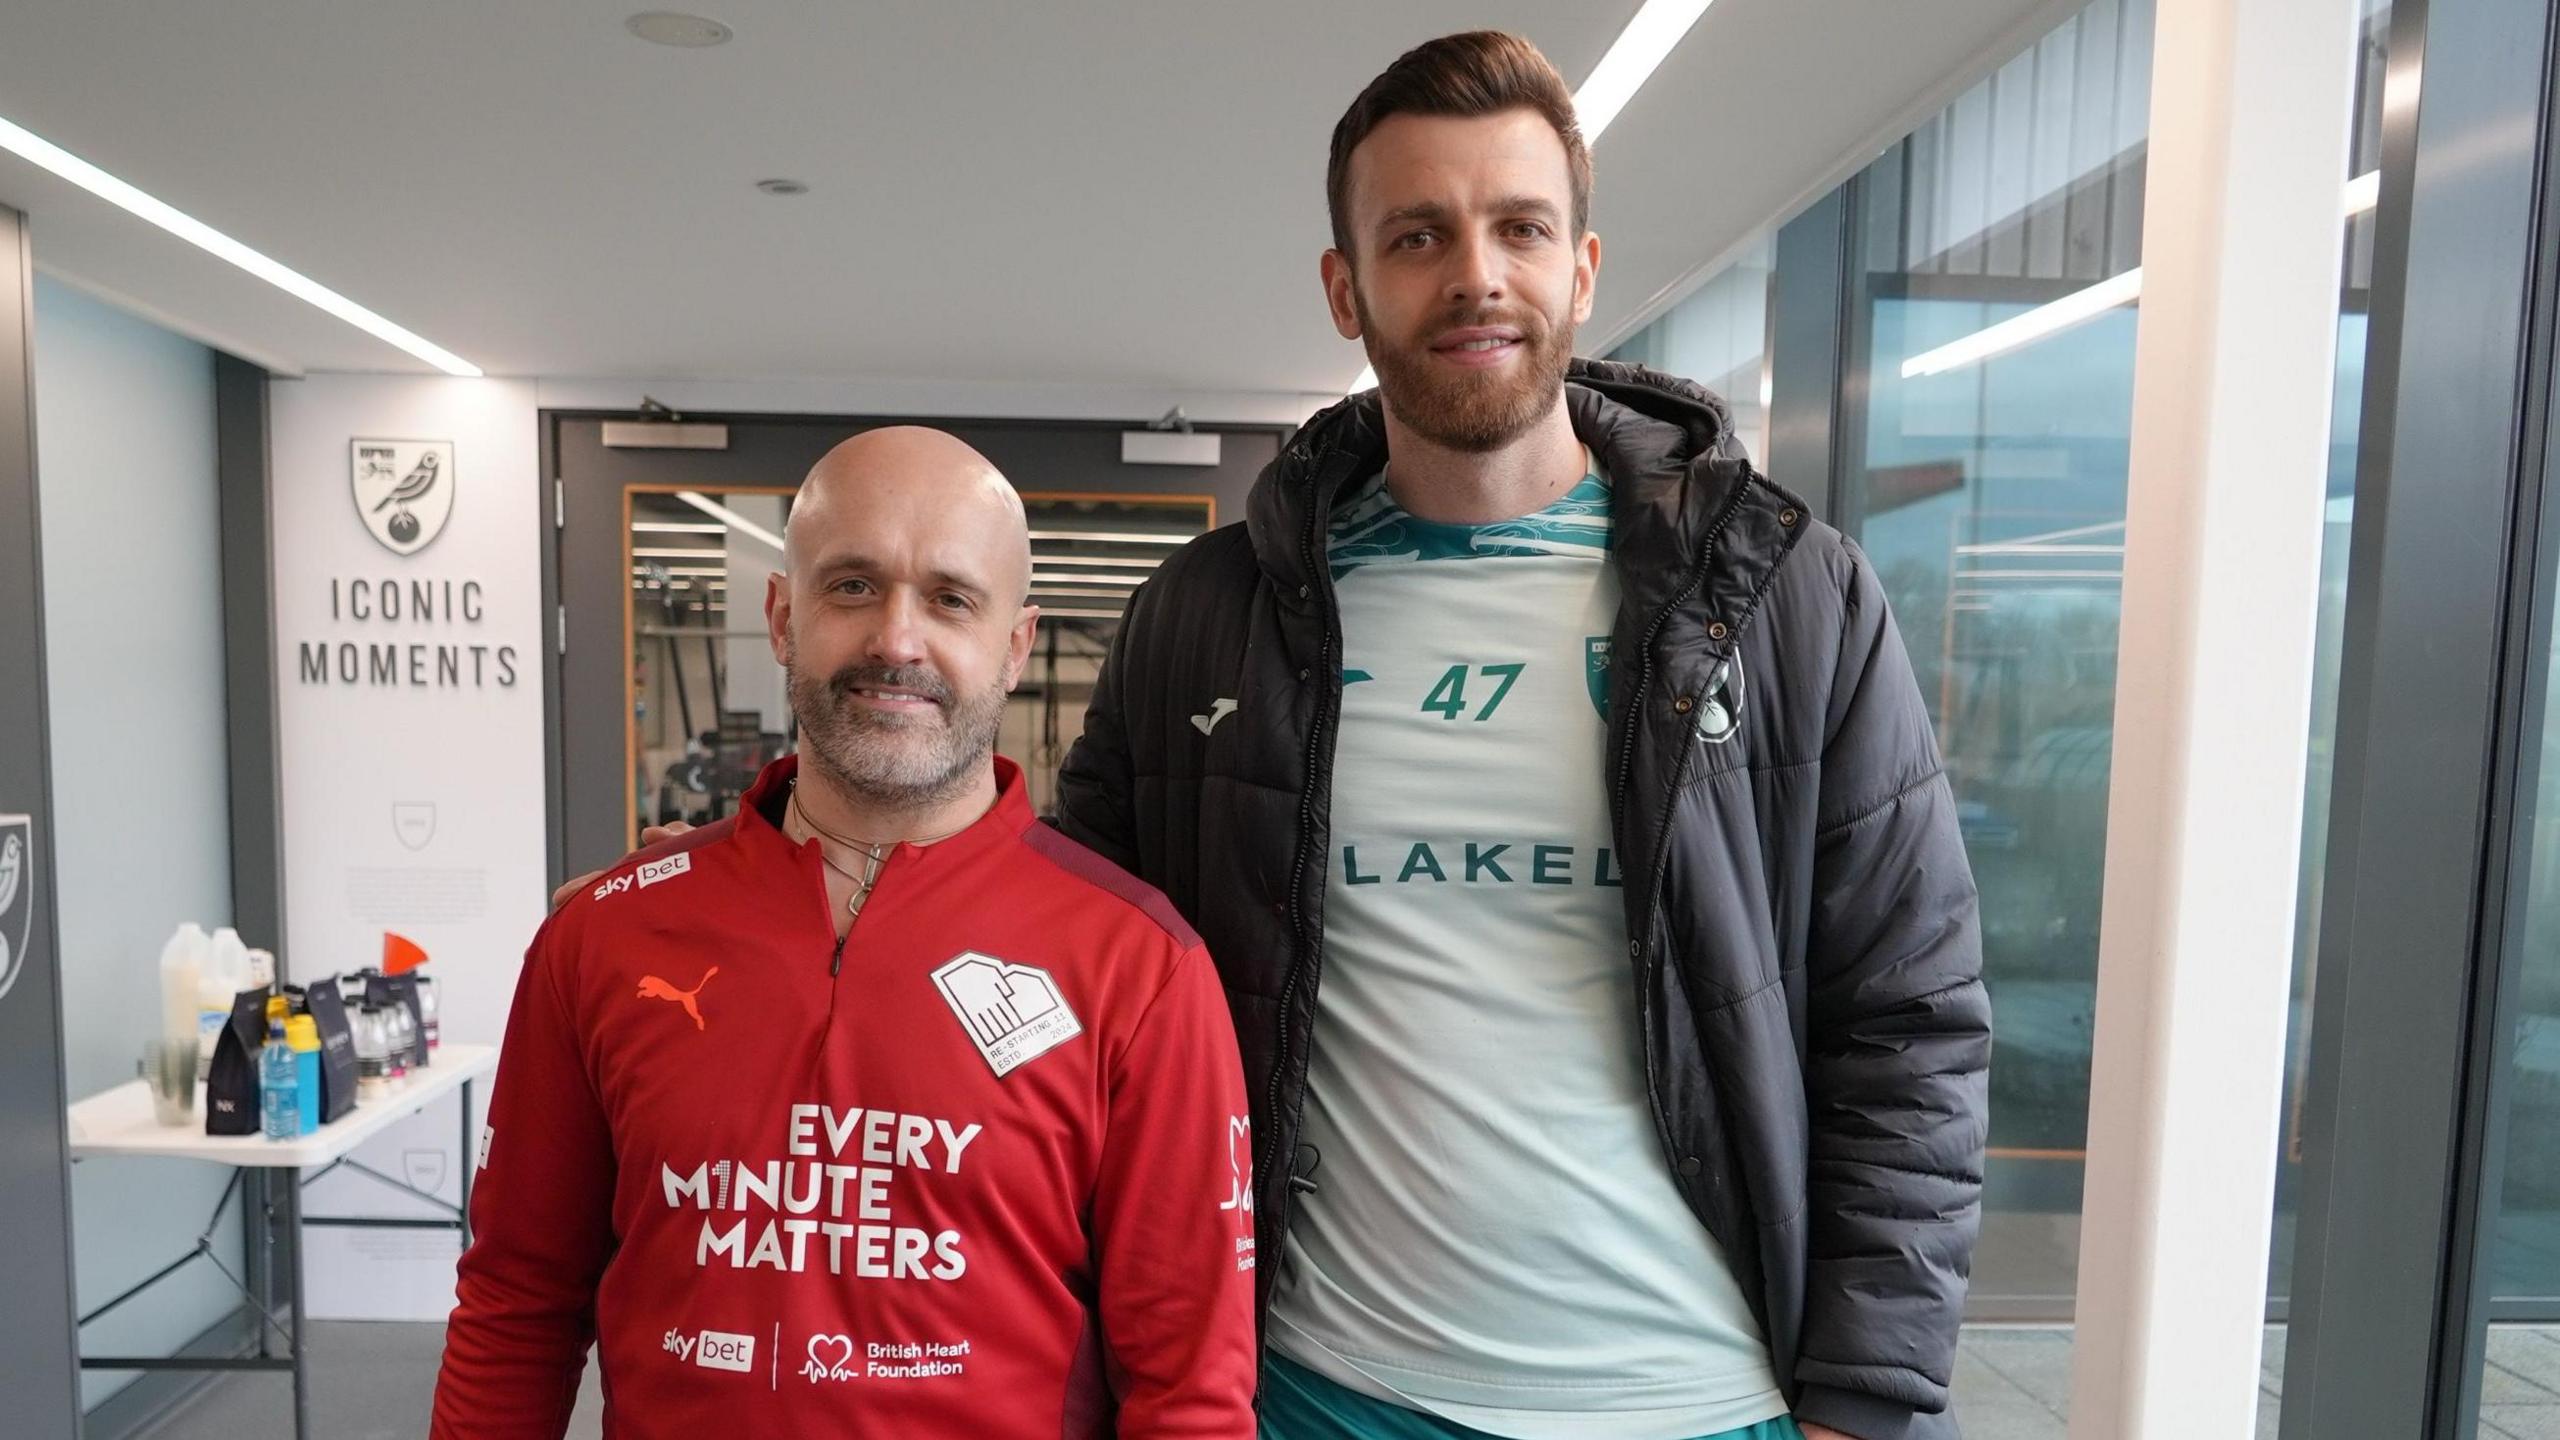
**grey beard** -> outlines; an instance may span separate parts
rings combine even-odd
[[[954,697],[938,677],[920,667],[851,667],[823,680],[787,662],[790,698],[812,761],[827,783],[847,795],[890,810],[922,810],[962,795],[992,759],[1007,692],[1000,684],[977,696]],[[946,710],[940,726],[864,715],[850,704],[850,690],[864,685],[911,689],[940,701]]]

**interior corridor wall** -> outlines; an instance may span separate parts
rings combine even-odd
[[[423,945],[439,988],[445,1044],[498,1044],[525,950],[546,912],[542,647],[554,632],[541,615],[539,421],[530,383],[431,376],[317,374],[270,385],[273,564],[280,792],[289,976],[306,982],[381,962],[386,931]],[[451,1311],[458,1238],[451,1230],[325,1228],[305,1231],[307,1311],[319,1319],[441,1320]],[[456,1099],[393,1124],[353,1153],[373,1170],[455,1205],[470,1156]],[[310,1180],[305,1196],[313,1214],[438,1219],[445,1216],[365,1174],[344,1169]]]
[[[66,1088],[75,1099],[132,1078],[143,1044],[157,1033],[157,954],[180,920],[229,924],[231,903],[222,617],[218,539],[213,352],[98,300],[40,276],[35,286],[34,367]],[[228,1175],[215,1167],[159,1160],[87,1160],[72,1167],[75,1267],[80,1309],[89,1311],[190,1250]],[[201,1261],[84,1332],[84,1350],[166,1355],[225,1316],[236,1301],[223,1277]],[[84,1409],[131,1383],[132,1374],[84,1374]],[[216,1254],[237,1273],[241,1235],[235,1212],[216,1233]]]

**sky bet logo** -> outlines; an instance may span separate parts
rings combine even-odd
[[[600,901],[634,888],[642,888],[690,872],[691,852],[681,852],[662,859],[645,863],[631,874],[612,877],[600,883],[592,893],[592,898]]]
[[[699,1367],[741,1373],[751,1373],[754,1365],[755,1340],[753,1336],[706,1330],[691,1337],[671,1328],[663,1337],[662,1348],[682,1360],[689,1359]]]

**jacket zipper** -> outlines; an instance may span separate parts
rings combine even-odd
[[[1321,685],[1303,762],[1308,781],[1302,795],[1299,819],[1300,842],[1292,871],[1288,911],[1295,949],[1278,998],[1278,1038],[1266,1095],[1264,1125],[1256,1165],[1256,1176],[1281,1175],[1275,1198],[1279,1210],[1273,1232],[1284,1230],[1294,1174],[1276,1170],[1281,1130],[1277,1122],[1282,1080],[1288,1067],[1294,996],[1304,972],[1313,959],[1302,909],[1314,816],[1314,786],[1322,740],[1339,707],[1339,692],[1332,680],[1336,620],[1330,573],[1318,568],[1316,538],[1328,518],[1323,507],[1313,507],[1301,541],[1301,557],[1309,585],[1320,589],[1323,630],[1315,679]],[[1311,474],[1329,455],[1329,446],[1304,459]]]
[[[1637,992],[1649,1105],[1665,1155],[1677,1166],[1679,1151],[1661,1106],[1659,1070],[1652,1037],[1651,1019],[1659,932],[1659,893],[1667,865],[1668,834],[1696,747],[1683,744],[1667,791],[1668,799],[1654,835],[1640,939],[1636,956]],[[1698,562],[1683,585],[1657,614],[1640,642],[1637,677],[1626,719],[1627,729],[1616,792],[1617,809],[1623,814],[1631,798],[1636,739],[1651,681],[1653,644],[1674,615],[1702,586],[1716,558],[1721,539],[1750,492],[1755,475],[1749,471],[1710,527]],[[1756,613],[1758,598],[1766,589],[1766,581],[1731,627],[1727,641],[1729,652],[1737,652],[1744,631]],[[1709,693],[1721,681],[1732,661],[1720,658],[1710,678]]]

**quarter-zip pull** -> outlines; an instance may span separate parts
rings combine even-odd
[[[836,938],[831,956],[829,971],[831,978],[840,975],[843,953],[850,934],[849,930]]]

